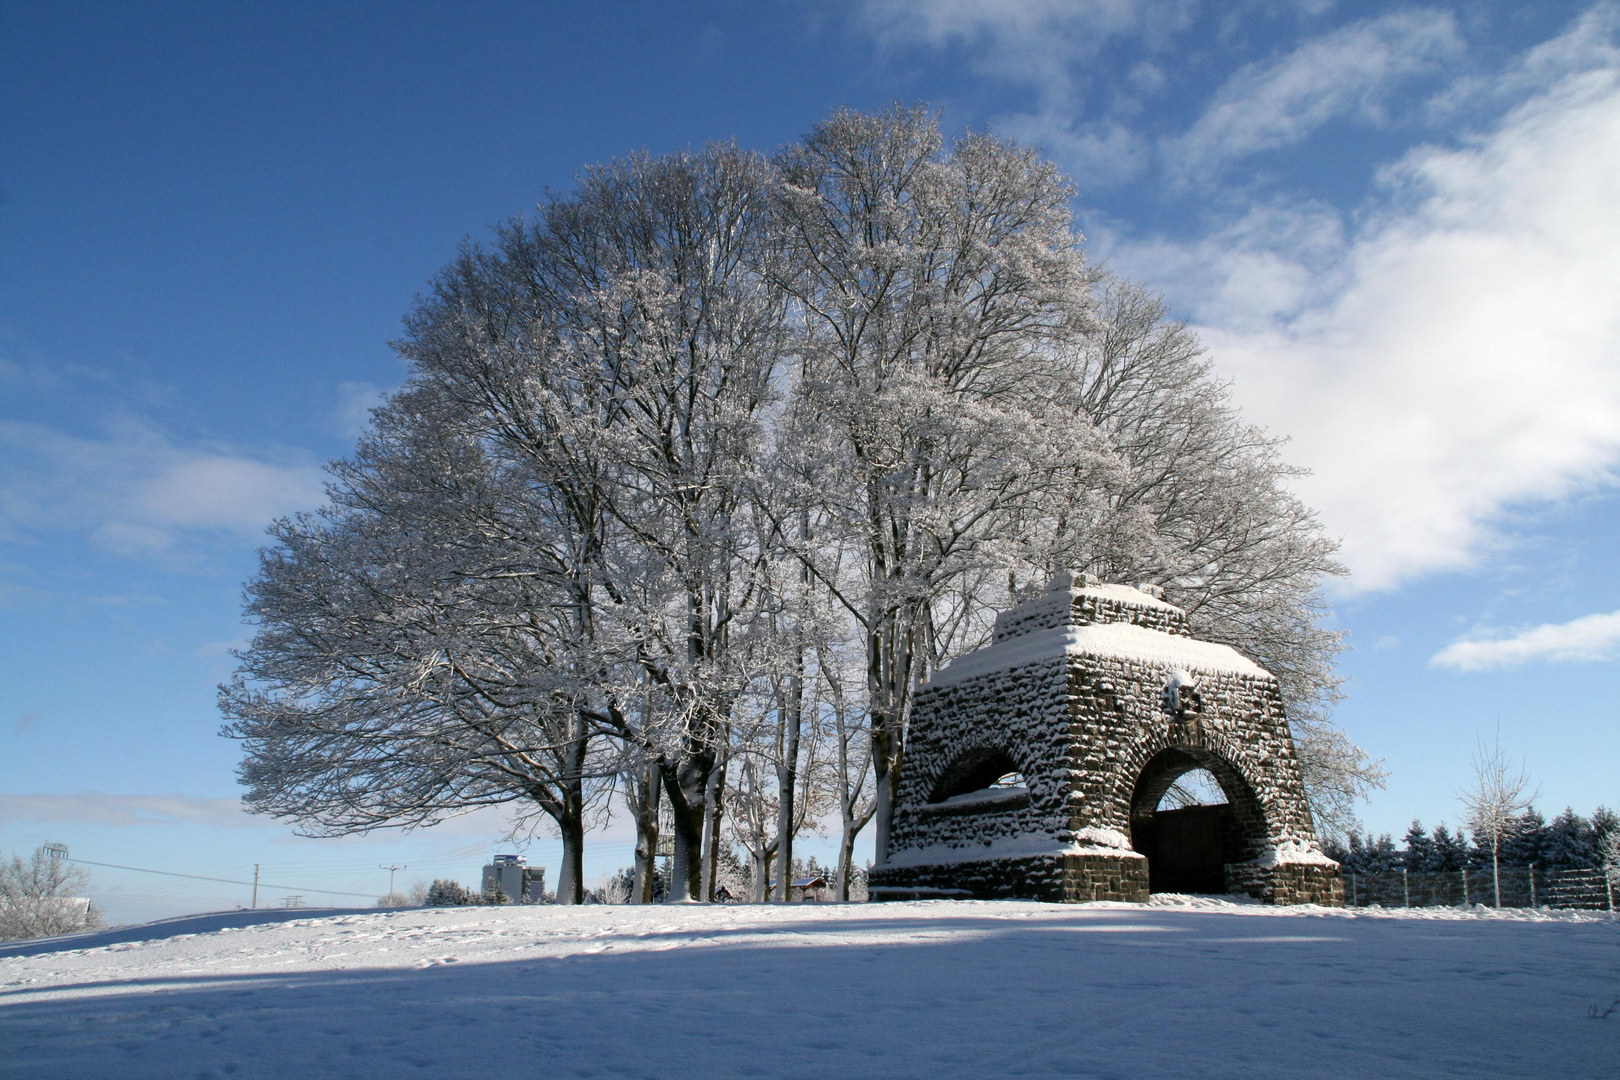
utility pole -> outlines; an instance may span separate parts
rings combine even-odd
[[[260,873],[260,864],[255,863],[253,889],[251,907],[256,910],[256,905],[257,895]]]
[[[390,873],[390,882],[388,892],[389,897],[394,896],[394,872],[398,870],[407,868],[406,864],[392,865],[380,865],[379,868],[388,870]]]

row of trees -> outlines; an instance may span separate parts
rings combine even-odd
[[[1532,865],[1548,870],[1584,869],[1604,866],[1608,858],[1605,845],[1620,841],[1620,815],[1600,806],[1589,819],[1567,808],[1549,822],[1534,808],[1517,816],[1497,852],[1502,866],[1521,867]],[[1346,873],[1372,873],[1405,870],[1428,873],[1492,867],[1493,851],[1488,837],[1470,836],[1460,827],[1454,833],[1444,823],[1427,832],[1419,821],[1414,821],[1398,846],[1388,833],[1375,838],[1352,831],[1341,845],[1330,846],[1330,855],[1342,863]]]
[[[511,804],[516,832],[548,822],[563,838],[558,901],[580,902],[586,825],[614,806],[637,821],[634,900],[651,901],[659,842],[672,845],[671,898],[712,898],[722,851],[744,850],[757,886],[774,877],[784,899],[796,834],[825,825],[838,831],[838,894],[847,891],[854,840],[870,823],[881,864],[914,689],[942,663],[985,642],[992,614],[1062,569],[1161,584],[1202,635],[1237,647],[1280,676],[1319,826],[1333,834],[1378,770],[1329,721],[1338,637],[1321,626],[1320,579],[1339,570],[1312,514],[1291,495],[1276,441],[1241,422],[1194,337],[1151,295],[1088,264],[1070,218],[1068,182],[1033,152],[982,133],[946,142],[929,112],[898,107],[880,116],[841,111],[771,158],[730,146],[608,163],[461,253],[434,281],[396,344],[411,377],[378,411],[354,455],[333,465],[327,508],[276,522],[246,603],[258,630],[220,699],[228,736],[242,740],[247,805],[321,835],[426,824],[480,805]]]

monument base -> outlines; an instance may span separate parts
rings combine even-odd
[[[972,899],[1019,899],[1070,903],[1092,901],[1146,902],[1149,895],[1148,861],[1135,853],[1038,855],[913,866],[885,866],[871,870],[868,891],[874,901],[949,898]]]
[[[1331,907],[1344,907],[1343,879],[1337,864],[1307,863],[1283,863],[1268,865],[1257,863],[1236,863],[1225,865],[1226,884],[1229,893],[1244,893],[1265,903],[1279,905],[1313,904]]]
[[[873,902],[927,899],[1019,899],[1061,903],[1076,903],[1092,901],[1147,902],[1150,894],[1147,859],[1135,853],[1040,855],[909,866],[885,866],[871,870],[868,891]],[[1317,863],[1249,863],[1225,864],[1227,893],[1248,895],[1264,903],[1278,905],[1312,904],[1334,907],[1344,906],[1343,880],[1336,865]]]

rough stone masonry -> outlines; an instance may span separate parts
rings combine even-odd
[[[1064,901],[1145,901],[1156,882],[1186,881],[1195,861],[1206,860],[1223,892],[1246,893],[1269,903],[1343,904],[1339,866],[1324,855],[1315,834],[1276,678],[1230,647],[1193,639],[1186,616],[1151,585],[1136,588],[1065,573],[1044,593],[998,616],[991,645],[948,664],[918,691],[885,863],[871,872],[874,899],[946,896]],[[1228,800],[1224,807],[1197,812],[1204,832],[1187,832],[1187,811],[1161,811],[1158,804],[1175,780],[1200,767],[1214,776]]]

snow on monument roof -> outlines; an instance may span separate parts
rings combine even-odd
[[[1076,592],[1096,596],[1116,602],[1147,608],[1151,608],[1184,614],[1181,608],[1130,585],[1114,583],[1094,584],[1072,586]]]
[[[1007,639],[955,660],[934,674],[925,686],[932,688],[947,686],[978,676],[1066,655],[1085,655],[1150,663],[1169,667],[1263,678],[1270,676],[1265,670],[1229,646],[1201,641],[1125,623],[1111,623],[1054,628]]]

